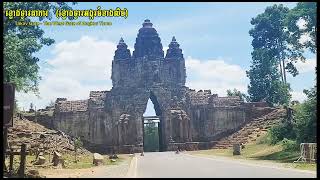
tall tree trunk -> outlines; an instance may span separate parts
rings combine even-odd
[[[283,65],[283,70],[284,82],[286,85],[286,77],[285,66],[285,62],[284,61],[286,60],[282,59],[282,65],[283,63],[282,67]]]
[[[282,74],[283,69],[281,64],[281,60],[279,60],[280,72],[282,82],[284,82],[283,73]]]
[[[284,83],[283,70],[283,68],[281,64],[282,60],[281,51],[279,48],[279,45],[281,48],[281,41],[280,43],[278,38],[277,41],[278,42],[276,42],[278,46],[277,51],[277,55],[276,55],[278,58],[280,68],[280,72],[282,83]]]

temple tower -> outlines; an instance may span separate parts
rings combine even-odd
[[[136,39],[132,56],[125,41],[121,38],[117,47],[112,65],[112,75],[111,77],[113,85],[111,92],[106,98],[106,110],[117,109],[110,112],[116,122],[122,114],[130,114],[135,123],[132,127],[136,127],[136,133],[131,133],[131,139],[128,140],[129,144],[135,144],[139,147],[143,141],[143,113],[145,112],[148,99],[150,98],[155,106],[155,110],[160,118],[160,149],[165,150],[172,133],[171,122],[169,122],[171,115],[170,108],[178,108],[172,105],[173,99],[176,98],[174,101],[185,99],[186,90],[185,83],[186,76],[185,65],[185,61],[181,50],[175,37],[173,37],[165,56],[159,35],[150,20],[146,19],[139,30]]]
[[[112,77],[113,87],[118,88],[132,88],[143,87],[149,89],[156,86],[163,86],[175,88],[178,86],[184,86],[186,77],[185,62],[183,55],[178,43],[173,36],[172,41],[169,45],[169,48],[165,57],[161,40],[156,30],[151,22],[147,18],[144,22],[139,30],[134,47],[135,48],[131,57],[130,51],[122,38],[120,40],[116,50],[112,67]]]

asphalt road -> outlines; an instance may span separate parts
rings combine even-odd
[[[144,153],[144,157],[136,154],[137,158],[134,167],[134,177],[143,177],[166,178],[172,177],[179,178],[194,178],[198,177],[205,178],[216,178],[220,177],[225,178],[296,178],[311,178],[316,177],[316,173],[288,168],[281,168],[270,165],[264,165],[240,162],[236,160],[216,158],[212,158],[200,157],[182,153],[176,154],[173,152],[151,152],[149,153]]]

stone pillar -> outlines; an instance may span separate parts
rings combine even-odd
[[[170,132],[170,126],[169,128],[170,124],[166,121],[168,121],[169,118],[170,120],[169,116],[166,116],[165,112],[162,112],[161,117],[160,115],[160,120],[161,122],[159,123],[161,131],[161,134],[159,131],[159,136],[161,136],[159,140],[160,140],[159,143],[159,150],[162,151],[160,150],[165,150],[167,148],[167,144],[166,143],[168,142],[166,134],[169,130]]]
[[[188,134],[188,141],[191,142],[192,140],[191,125],[192,127],[191,123],[191,119],[188,117],[187,116],[188,122],[188,130],[187,128]]]
[[[179,137],[180,135],[179,140],[181,142],[183,142],[184,135],[183,128],[183,123],[184,125],[181,113],[179,114],[178,115],[178,119],[177,119],[179,123]]]
[[[234,144],[233,145],[233,155],[240,155],[241,153],[240,154],[241,149],[241,145],[238,143]]]
[[[188,120],[186,116],[185,115],[184,124],[184,132],[185,136],[184,141],[187,142],[189,138],[188,135],[189,137],[188,130]]]
[[[127,130],[127,125],[124,121],[123,126],[123,136],[122,134],[123,140],[123,145],[126,145],[127,143],[127,137],[128,139]]]
[[[138,144],[143,143],[143,124],[142,120],[143,122],[142,116],[140,116],[138,114],[137,119],[137,123],[136,121],[137,127],[136,125],[137,131],[137,138],[136,136]],[[142,115],[144,113],[140,114]]]
[[[168,135],[169,138],[169,142],[168,140],[169,144],[172,139],[172,130],[173,132],[172,126],[173,128],[172,116],[170,115],[169,117],[171,118],[168,118],[168,125],[170,126],[169,129],[169,137]]]
[[[117,142],[118,146],[120,146],[122,142],[121,141],[122,138],[121,133],[121,125],[119,122],[117,125],[117,130],[118,140],[118,144]]]

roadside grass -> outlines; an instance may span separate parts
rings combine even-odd
[[[77,157],[77,161],[79,162],[75,162],[75,160],[74,155],[66,155],[64,157],[66,161],[66,168],[71,169],[78,169],[94,167],[93,162],[93,155],[84,155]],[[104,157],[104,165],[117,165],[122,162],[126,160],[129,157],[125,155],[118,155],[118,160],[117,158],[115,162],[113,162],[110,160],[108,155],[103,155]]]
[[[80,155],[77,156],[77,162],[75,162],[75,158],[74,155],[70,154],[71,155],[62,155],[65,160],[65,165],[64,169],[82,169],[94,167],[93,162],[93,156],[92,154]],[[51,161],[53,156],[47,154],[43,156],[46,158],[46,163],[42,165],[34,165],[34,164],[36,157],[35,155],[28,155],[26,159],[26,169],[33,168],[52,169],[56,169],[52,165]],[[105,166],[112,165],[118,165],[123,162],[127,161],[131,161],[132,156],[131,158],[128,154],[120,154],[116,160],[117,161],[113,162],[110,160],[108,155],[102,155],[105,157],[104,160],[104,164]],[[14,156],[13,167],[14,172],[17,172],[19,168],[20,156]],[[9,158],[6,158],[6,162],[7,168],[9,165]]]
[[[293,163],[295,164],[291,164],[291,167],[303,170],[311,170],[316,171],[317,169],[317,164],[315,163]]]
[[[288,167],[300,169],[305,170],[311,170],[316,171],[316,163],[292,163],[300,157],[300,151],[284,150],[283,146],[280,143],[275,145],[270,145],[265,143],[266,135],[259,137],[255,143],[246,144],[244,149],[241,150],[241,155],[233,156],[233,148],[223,149],[215,149],[195,151],[186,152],[193,155],[208,156],[213,155],[218,156],[222,156],[236,159],[255,160],[259,160],[267,162],[274,162],[284,166],[284,167]]]

